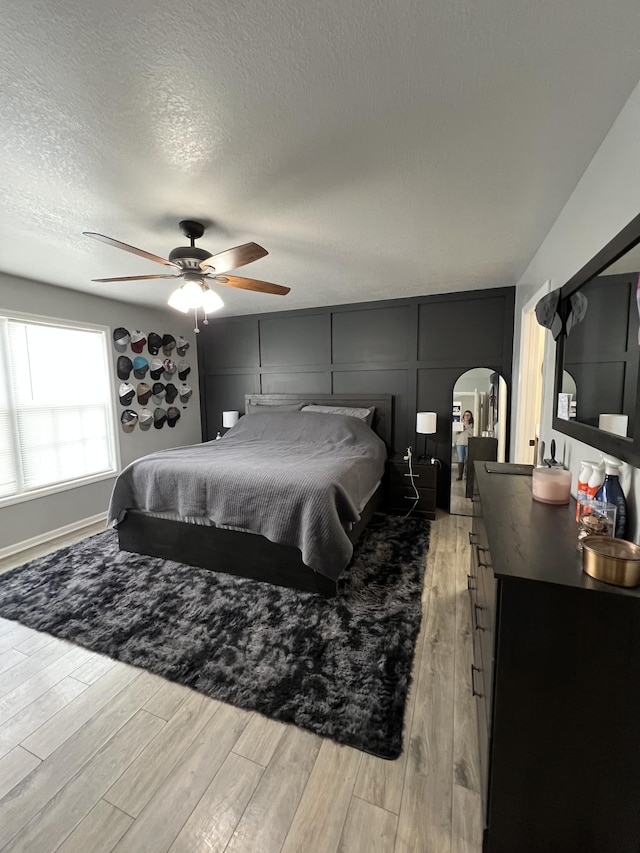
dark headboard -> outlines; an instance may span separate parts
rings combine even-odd
[[[271,404],[271,405],[303,402],[309,405],[322,405],[356,407],[367,407],[376,406],[372,428],[385,442],[388,448],[393,447],[392,440],[393,416],[393,396],[388,394],[375,396],[354,394],[348,395],[316,394],[247,394],[245,398],[245,413],[247,403],[258,404]]]

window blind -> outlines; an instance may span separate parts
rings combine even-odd
[[[0,498],[65,483],[116,470],[108,365],[105,352],[104,333],[100,331],[9,319],[5,320],[5,363],[2,375],[6,378],[0,390],[0,427],[9,436],[10,452],[0,452]]]

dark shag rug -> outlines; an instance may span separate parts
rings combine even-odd
[[[376,515],[358,542],[351,566],[343,573],[337,598],[331,599],[118,550],[116,533],[109,530],[0,576],[0,616],[75,643],[182,684],[217,699],[284,721],[385,758],[398,758],[402,749],[403,714],[421,613],[421,595],[429,538],[429,521]]]

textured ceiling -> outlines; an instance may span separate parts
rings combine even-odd
[[[184,241],[176,227],[180,218],[201,218],[213,224],[199,243],[213,253],[251,239],[263,244],[271,254],[239,272],[292,287],[285,298],[219,288],[229,315],[515,284],[530,260],[640,77],[638,0],[484,0],[352,0],[188,1],[27,0],[3,5],[0,39],[0,270],[142,304],[164,302],[172,282],[97,285],[90,278],[163,272],[161,267],[81,237],[82,230],[98,231],[164,256]]]

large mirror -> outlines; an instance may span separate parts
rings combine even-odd
[[[634,464],[640,464],[640,443],[636,438],[638,419],[639,312],[638,289],[640,278],[640,217],[638,217],[562,288],[559,311],[565,322],[573,308],[572,297],[578,291],[587,298],[586,312],[581,322],[571,326],[569,334],[560,336],[557,347],[554,429],[564,433]]]
[[[472,515],[473,475],[473,462],[477,460],[505,461],[507,432],[507,387],[503,377],[489,368],[480,367],[469,370],[460,376],[454,385],[452,403],[452,425],[451,444],[452,450],[450,496],[450,513],[458,515]]]

